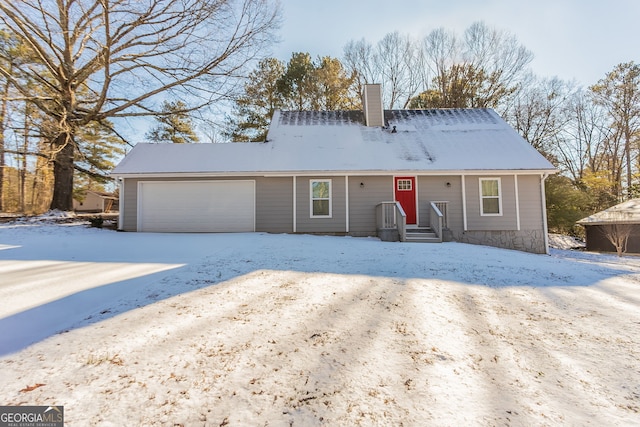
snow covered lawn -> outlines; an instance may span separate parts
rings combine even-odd
[[[341,237],[252,234],[166,234],[120,233],[77,225],[0,224],[0,405],[64,405],[67,425],[302,426],[327,425],[635,425],[640,424],[640,258],[554,250],[550,257],[462,244],[405,244]]]

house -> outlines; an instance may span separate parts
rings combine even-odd
[[[556,171],[552,165],[491,109],[383,110],[380,85],[366,85],[363,98],[364,111],[278,111],[274,114],[265,143],[203,144],[137,144],[111,174],[120,181],[120,229],[128,231],[183,232],[239,232],[312,233],[363,236],[379,236],[385,240],[452,240],[541,253],[548,252],[544,183],[547,176]]]
[[[627,238],[626,253],[640,253],[640,199],[637,198],[629,200],[577,221],[577,224],[581,225],[585,228],[586,236],[586,249],[590,251],[616,252],[616,249],[610,239],[622,239]]]
[[[116,211],[118,210],[119,198],[109,193],[87,190],[83,198],[74,198],[73,203],[73,210],[76,212],[94,213]]]

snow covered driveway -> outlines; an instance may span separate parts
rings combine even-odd
[[[640,258],[557,251],[547,256],[453,243],[427,245],[379,242],[375,239],[255,234],[154,234],[120,233],[74,225],[1,225],[0,231],[0,403],[15,405],[64,405],[67,425],[272,425],[637,425],[640,417]]]

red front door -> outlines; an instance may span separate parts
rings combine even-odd
[[[417,223],[416,218],[416,200],[415,177],[395,177],[395,198],[401,205],[406,215],[406,223],[414,225]]]

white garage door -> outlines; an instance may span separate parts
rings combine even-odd
[[[162,232],[255,232],[255,181],[178,181],[176,182],[138,182],[138,231]]]

